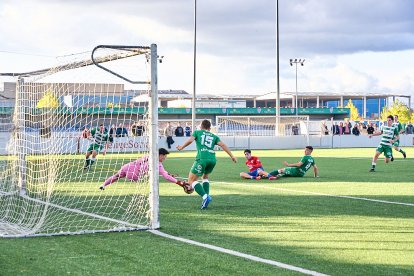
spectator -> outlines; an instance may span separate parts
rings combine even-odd
[[[169,149],[171,149],[171,145],[175,142],[172,137],[174,133],[174,131],[173,127],[170,122],[168,122],[166,128],[164,130],[164,136],[166,136],[166,141]]]
[[[190,137],[191,135],[191,127],[189,123],[187,121],[185,128],[185,135],[186,137]]]
[[[183,137],[184,135],[184,129],[182,128],[180,123],[178,122],[177,126],[175,130],[175,136],[178,137]]]
[[[343,135],[344,134],[345,126],[344,128],[344,123],[342,122],[340,122],[339,127],[339,135]]]
[[[356,136],[359,136],[360,135],[359,124],[360,123],[356,123],[352,129],[352,134]]]
[[[359,130],[361,135],[367,135],[367,127],[365,123],[364,122],[360,122],[362,123],[359,123]]]
[[[116,130],[116,137],[128,137],[128,132],[127,130],[121,122]]]
[[[406,126],[405,133],[408,134],[413,134],[414,132],[414,128],[412,124],[410,123],[412,122],[408,122]]]
[[[293,135],[298,135],[299,133],[299,127],[297,125],[293,125],[292,127],[292,131]]]
[[[334,124],[334,126],[333,124],[331,131],[332,129],[332,134],[335,135],[339,135],[340,131],[339,132],[339,127],[336,121]]]
[[[369,122],[369,126],[367,128],[367,134],[369,135],[373,134],[375,130],[373,126],[373,123],[371,122]]]
[[[131,126],[131,130],[132,136],[137,136],[137,130],[138,122],[134,122]]]
[[[351,124],[347,119],[344,124],[343,130],[343,134],[347,135],[351,134],[352,126]]]
[[[136,135],[139,136],[143,136],[145,131],[145,127],[143,123],[144,122],[139,122],[136,129]]]
[[[117,129],[115,125],[116,124],[112,124],[112,125],[109,131],[109,136],[113,138],[116,137],[116,133]]]
[[[88,138],[89,136],[89,131],[88,127],[85,127],[81,134],[81,138]]]
[[[367,134],[367,124],[365,122],[361,122],[360,125],[360,130],[361,134]]]
[[[324,121],[322,121],[321,128],[321,135],[329,135],[329,131],[327,125],[326,127],[326,122]]]

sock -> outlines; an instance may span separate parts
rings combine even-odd
[[[403,154],[406,153],[401,149],[399,149],[399,152]]]
[[[96,161],[96,158],[92,158],[90,161],[90,165],[92,166]]]
[[[90,160],[91,159],[87,158],[85,160],[85,167],[88,167],[90,164]]]
[[[202,185],[196,181],[194,182],[193,182],[192,186],[198,194],[202,197],[205,195],[206,195],[206,193]]]
[[[209,184],[209,180],[207,179],[203,179],[203,188],[206,193],[207,194],[211,194],[209,193],[210,189]]]
[[[376,163],[374,162],[372,162],[372,168],[375,169],[376,165]]]

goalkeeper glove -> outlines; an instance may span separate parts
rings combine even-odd
[[[178,185],[182,187],[185,193],[190,194],[194,192],[194,190],[190,184],[184,181],[179,181],[179,180],[175,183]]]

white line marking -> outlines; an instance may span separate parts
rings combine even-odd
[[[227,254],[247,259],[258,262],[269,264],[275,266],[293,271],[299,272],[307,275],[311,275],[324,276],[328,274],[325,274],[310,270],[275,261],[254,256],[237,251],[227,249],[220,247],[199,242],[170,235],[157,230],[147,230],[156,235],[170,239],[176,240],[182,242],[206,248]]]
[[[340,198],[344,198],[358,200],[374,202],[389,204],[399,205],[408,206],[413,206],[414,208],[414,203],[409,203],[397,202],[382,200],[372,199],[359,197],[349,196],[345,196],[328,194],[313,192],[296,190],[284,188],[272,187],[266,186],[265,189],[272,189],[300,193],[317,195],[331,197]],[[245,186],[242,184],[232,184],[235,185],[241,185]],[[264,188],[262,185],[260,188]]]
[[[401,205],[408,206],[414,206],[414,204],[412,203],[395,202],[391,201],[381,200],[365,198],[360,197],[348,196],[335,195],[320,193],[304,191],[295,190],[283,188],[279,188],[273,187],[272,188],[280,190],[290,191],[293,192],[311,194],[324,196],[331,197],[342,198],[353,199],[358,200],[375,202],[389,204]]]

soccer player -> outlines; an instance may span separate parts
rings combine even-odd
[[[315,163],[315,161],[311,155],[313,151],[313,146],[306,146],[304,150],[305,154],[299,162],[290,164],[284,160],[284,165],[287,167],[276,170],[269,173],[264,171],[260,171],[259,174],[269,178],[269,180],[276,180],[283,176],[303,177],[308,170],[312,167],[314,172],[314,177],[318,177],[318,169]]]
[[[400,134],[405,131],[404,130],[401,124],[398,119],[398,115],[394,115],[394,121],[393,125],[396,129],[397,128],[399,134]],[[399,139],[394,141],[393,146],[394,150],[398,151],[399,152],[403,154],[404,160],[406,157],[406,152],[403,151],[399,146]],[[391,161],[394,161],[394,157],[392,156],[391,157]],[[392,152],[390,153],[392,154]]]
[[[88,170],[96,161],[96,157],[101,150],[103,155],[105,155],[108,147],[108,142],[112,142],[112,139],[110,137],[103,124],[100,124],[99,128],[94,128],[89,131],[87,135],[87,139],[91,140],[92,142],[89,146],[86,152],[85,157],[85,161],[84,170]]]
[[[250,149],[246,149],[245,151],[244,149],[244,154],[247,160],[245,162],[249,170],[249,172],[242,172],[241,171],[240,176],[245,179],[254,179],[259,180],[262,178],[259,174],[259,172],[264,170],[261,162],[259,158],[251,155],[251,151]]]
[[[150,157],[146,156],[141,157],[141,158],[124,165],[121,168],[116,174],[108,178],[98,189],[104,190],[106,186],[110,185],[110,184],[115,182],[122,178],[126,178],[132,181],[139,181],[144,175],[148,173],[149,169],[148,161]],[[170,153],[165,149],[160,147],[159,152],[159,174],[164,178],[170,182],[175,183],[183,187],[183,182],[178,180],[174,178],[174,176],[169,174],[164,168],[162,162],[166,160],[167,156]]]
[[[372,162],[372,166],[369,172],[375,172],[376,163],[380,154],[384,152],[385,163],[389,163],[392,157],[392,146],[395,141],[399,139],[399,133],[397,128],[393,124],[394,119],[392,115],[389,115],[386,122],[384,124],[381,131],[374,132],[373,134],[369,135],[369,139],[373,136],[378,136],[382,134],[380,145],[376,148],[376,152],[373,158]]]
[[[200,130],[195,130],[189,138],[185,141],[183,145],[178,145],[177,150],[181,151],[194,141],[196,142],[197,154],[196,159],[191,168],[189,174],[188,181],[199,195],[202,197],[202,202],[201,209],[206,209],[211,201],[209,181],[208,176],[213,170],[216,164],[216,158],[214,149],[215,145],[219,145],[230,157],[235,164],[238,160],[233,155],[229,148],[222,142],[218,136],[210,132],[211,124],[209,120],[203,120],[200,127]],[[201,175],[202,177],[202,185],[197,181]]]

